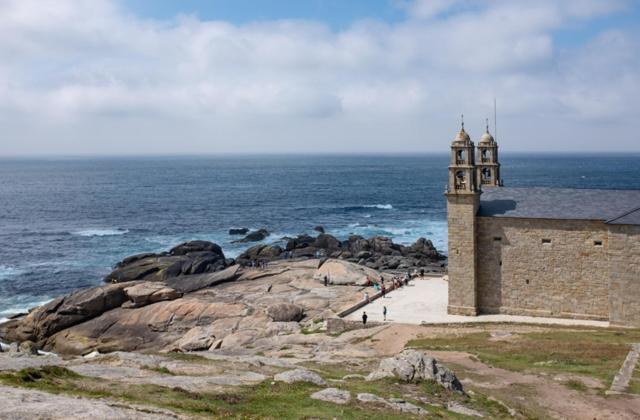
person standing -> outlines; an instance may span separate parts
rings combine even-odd
[[[328,285],[328,277],[326,274],[324,277],[324,286],[327,287]]]
[[[367,293],[365,290],[364,295],[364,300],[367,304],[370,303],[368,291]]]
[[[362,318],[363,325],[366,325],[367,320],[368,316],[367,317],[366,311],[363,311]]]
[[[387,313],[387,307],[385,306],[383,306],[383,320],[386,321]]]
[[[384,282],[381,286],[381,295],[383,299],[385,296],[386,288],[384,284]]]

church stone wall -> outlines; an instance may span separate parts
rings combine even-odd
[[[477,240],[478,264],[477,275],[478,305],[481,313],[502,313],[520,315],[597,319],[609,319],[609,250],[610,244],[608,226],[602,222],[590,221],[552,220],[517,218],[477,217]],[[640,306],[632,309],[628,305],[630,311],[640,311]]]
[[[448,270],[449,280],[448,313],[462,315],[477,315],[476,284],[476,249],[475,245],[476,229],[476,217],[479,201],[479,194],[449,194],[447,198],[448,236]]]
[[[610,296],[610,321],[615,324],[626,325],[640,327],[640,226],[626,225],[610,225],[610,273],[611,277]]]

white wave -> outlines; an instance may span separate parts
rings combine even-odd
[[[376,204],[372,205],[366,205],[362,207],[367,208],[374,208],[384,210],[389,210],[393,209],[393,206],[390,204]]]
[[[52,299],[47,297],[46,298],[40,297],[34,297],[22,295],[16,295],[11,298],[10,303],[12,299],[14,302],[18,301],[19,303],[9,304],[9,306],[4,308],[0,307],[0,319],[6,320],[6,317],[9,316],[22,313],[26,313],[30,310],[36,307],[49,303]],[[4,304],[7,302],[1,302]]]
[[[10,266],[0,265],[0,280],[6,279],[23,273],[25,271],[24,270]]]
[[[129,233],[129,229],[88,229],[74,232],[73,234],[85,237],[89,237],[98,236],[100,237],[105,236],[110,236],[123,235]]]

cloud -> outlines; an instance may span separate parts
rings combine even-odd
[[[2,153],[92,153],[318,151],[362,151],[443,150],[455,131],[460,111],[468,115],[469,127],[481,127],[484,117],[491,114],[494,96],[499,99],[504,147],[516,150],[572,148],[579,139],[557,143],[572,123],[584,149],[602,147],[603,121],[614,136],[637,129],[634,114],[640,108],[639,41],[632,31],[605,29],[570,47],[558,46],[555,33],[628,8],[629,2],[586,0],[492,1],[418,1],[400,3],[408,17],[394,24],[373,20],[356,21],[348,28],[337,32],[321,22],[281,20],[238,25],[220,21],[205,21],[193,16],[178,16],[168,22],[135,17],[120,2],[106,0],[7,0],[0,3],[0,121],[4,128]],[[544,122],[546,137],[525,129],[532,119]],[[628,136],[618,146],[622,148],[636,147]]]

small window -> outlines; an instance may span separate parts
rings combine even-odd
[[[595,240],[597,241],[594,241],[594,246],[602,246],[603,244],[603,242],[599,240]]]
[[[499,242],[503,239],[500,237],[493,237],[493,240],[497,242]]]
[[[542,244],[545,244],[550,245],[551,243],[551,239],[542,239]]]

